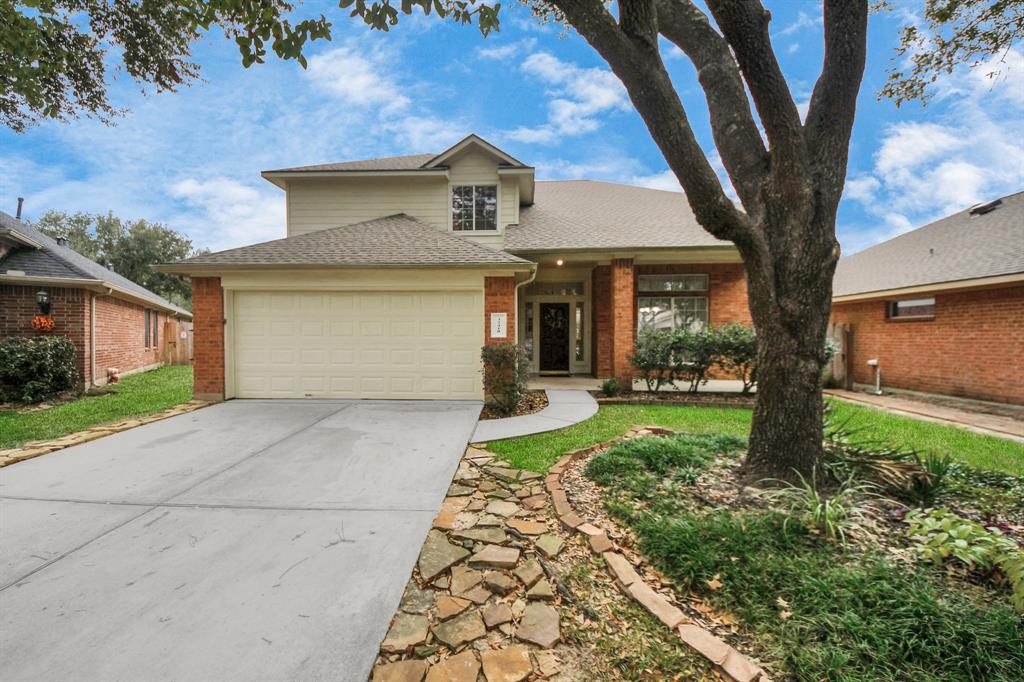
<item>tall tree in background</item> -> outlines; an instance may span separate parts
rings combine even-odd
[[[199,253],[188,238],[159,223],[152,223],[145,220],[123,221],[112,214],[95,215],[49,211],[30,225],[53,238],[64,237],[75,251],[171,301],[191,310],[191,288],[189,282],[178,276],[154,271],[153,265],[182,259]]]
[[[525,0],[540,21],[554,20],[570,25],[596,50],[623,83],[633,103],[682,187],[700,224],[714,236],[733,242],[741,253],[748,279],[749,303],[759,340],[759,385],[748,458],[750,470],[776,475],[808,474],[822,462],[820,374],[824,363],[824,340],[831,299],[831,281],[840,248],[835,236],[836,212],[845,181],[849,140],[865,61],[868,0],[823,0],[825,58],[804,120],[800,116],[773,49],[769,31],[771,16],[758,0],[705,0],[707,11],[688,0]],[[189,60],[189,49],[203,31],[217,26],[237,42],[245,66],[263,61],[269,47],[278,57],[304,62],[303,50],[307,40],[330,39],[332,23],[323,15],[293,23],[287,17],[294,8],[279,0],[194,0],[140,4],[131,0],[58,0],[26,10],[8,0],[0,0],[0,19],[6,27],[0,43],[0,120],[17,130],[42,118],[65,119],[82,112],[108,119],[115,113],[106,100],[103,57],[106,47],[117,47],[130,76],[168,91],[195,79],[199,67]],[[659,51],[662,38],[678,46],[695,66],[709,112],[714,142],[742,207],[731,201],[698,142]],[[485,34],[498,27],[498,5],[472,0],[403,0],[396,9],[391,0],[340,0],[339,6],[381,31],[416,9],[476,25]],[[977,15],[956,8],[979,7],[990,21],[999,21],[1008,8],[1019,8],[1021,0],[925,0],[938,24],[968,20]],[[972,23],[962,33],[978,47],[1006,44],[986,37]],[[953,62],[978,51],[972,48],[949,50]]]
[[[889,78],[879,95],[893,99],[898,106],[904,102],[915,100],[925,103],[929,100],[929,87],[942,76],[950,74],[961,65],[977,68],[994,57],[999,63],[1007,52],[1024,37],[1024,0],[924,0],[923,25],[908,25],[903,29],[896,57],[906,57],[906,64],[899,62],[889,70]],[[997,65],[987,76],[995,77],[1001,67]]]

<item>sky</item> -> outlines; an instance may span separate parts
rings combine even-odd
[[[270,57],[266,64],[243,68],[235,45],[221,36],[208,35],[195,47],[194,58],[202,66],[202,80],[175,93],[148,94],[124,74],[111,73],[111,103],[129,110],[113,127],[85,118],[68,123],[48,122],[19,135],[0,127],[0,210],[14,214],[17,196],[26,197],[25,216],[36,219],[49,209],[114,214],[122,218],[156,220],[188,235],[197,246],[216,250],[284,237],[284,192],[260,177],[261,170],[400,154],[439,152],[473,131],[537,169],[537,179],[596,179],[681,191],[620,84],[597,54],[571,29],[538,23],[520,4],[502,4],[500,31],[484,38],[476,28],[421,15],[407,16],[388,34],[374,32],[329,4],[306,2],[296,12],[315,16],[322,12],[334,19],[334,40],[310,45],[308,69]],[[979,202],[1024,190],[1024,51],[1010,50],[999,64],[960,70],[936,83],[934,100],[925,106],[878,100],[902,25],[916,21],[923,0],[906,0],[870,18],[868,62],[858,105],[845,192],[836,227],[846,255]],[[799,109],[804,112],[824,55],[820,3],[809,0],[768,0],[773,43]],[[674,46],[664,44],[663,55],[701,144],[729,187],[711,139],[707,110],[691,64]]]

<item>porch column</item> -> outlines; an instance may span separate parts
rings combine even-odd
[[[217,401],[224,399],[225,387],[224,296],[219,277],[192,277],[194,323],[193,324],[194,341],[193,345],[194,389],[194,399]]]
[[[515,309],[515,277],[484,277],[485,302],[484,306],[485,310],[484,331],[486,345],[509,342],[517,342],[514,336],[516,310]],[[491,316],[495,313],[506,313],[506,323],[503,336],[492,336]]]
[[[631,388],[634,369],[628,358],[633,351],[636,337],[636,307],[635,272],[633,259],[613,259],[611,263],[611,280],[610,284],[611,294],[611,360],[613,376],[618,379],[623,388],[627,390]]]

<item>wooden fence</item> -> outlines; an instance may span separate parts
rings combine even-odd
[[[844,323],[829,323],[827,331],[827,337],[832,339],[836,345],[837,349],[826,369],[826,374],[828,378],[828,385],[839,388],[851,389],[853,381],[850,367],[852,332],[851,325]]]
[[[164,337],[166,341],[163,360],[164,364],[181,365],[187,365],[192,363],[193,343],[193,324],[191,320],[177,319],[170,319],[164,325]]]

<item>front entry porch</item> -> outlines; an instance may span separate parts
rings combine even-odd
[[[623,383],[631,382],[634,372],[630,361],[639,327],[648,326],[665,329],[737,322],[749,324],[745,280],[740,262],[709,262],[695,259],[696,254],[680,252],[667,261],[663,253],[656,262],[640,254],[631,258],[583,257],[573,261],[553,255],[533,256],[540,265],[535,279],[518,289],[518,341],[529,357],[531,374],[539,379],[556,378],[580,379],[580,388],[599,388],[600,380],[615,377]]]

